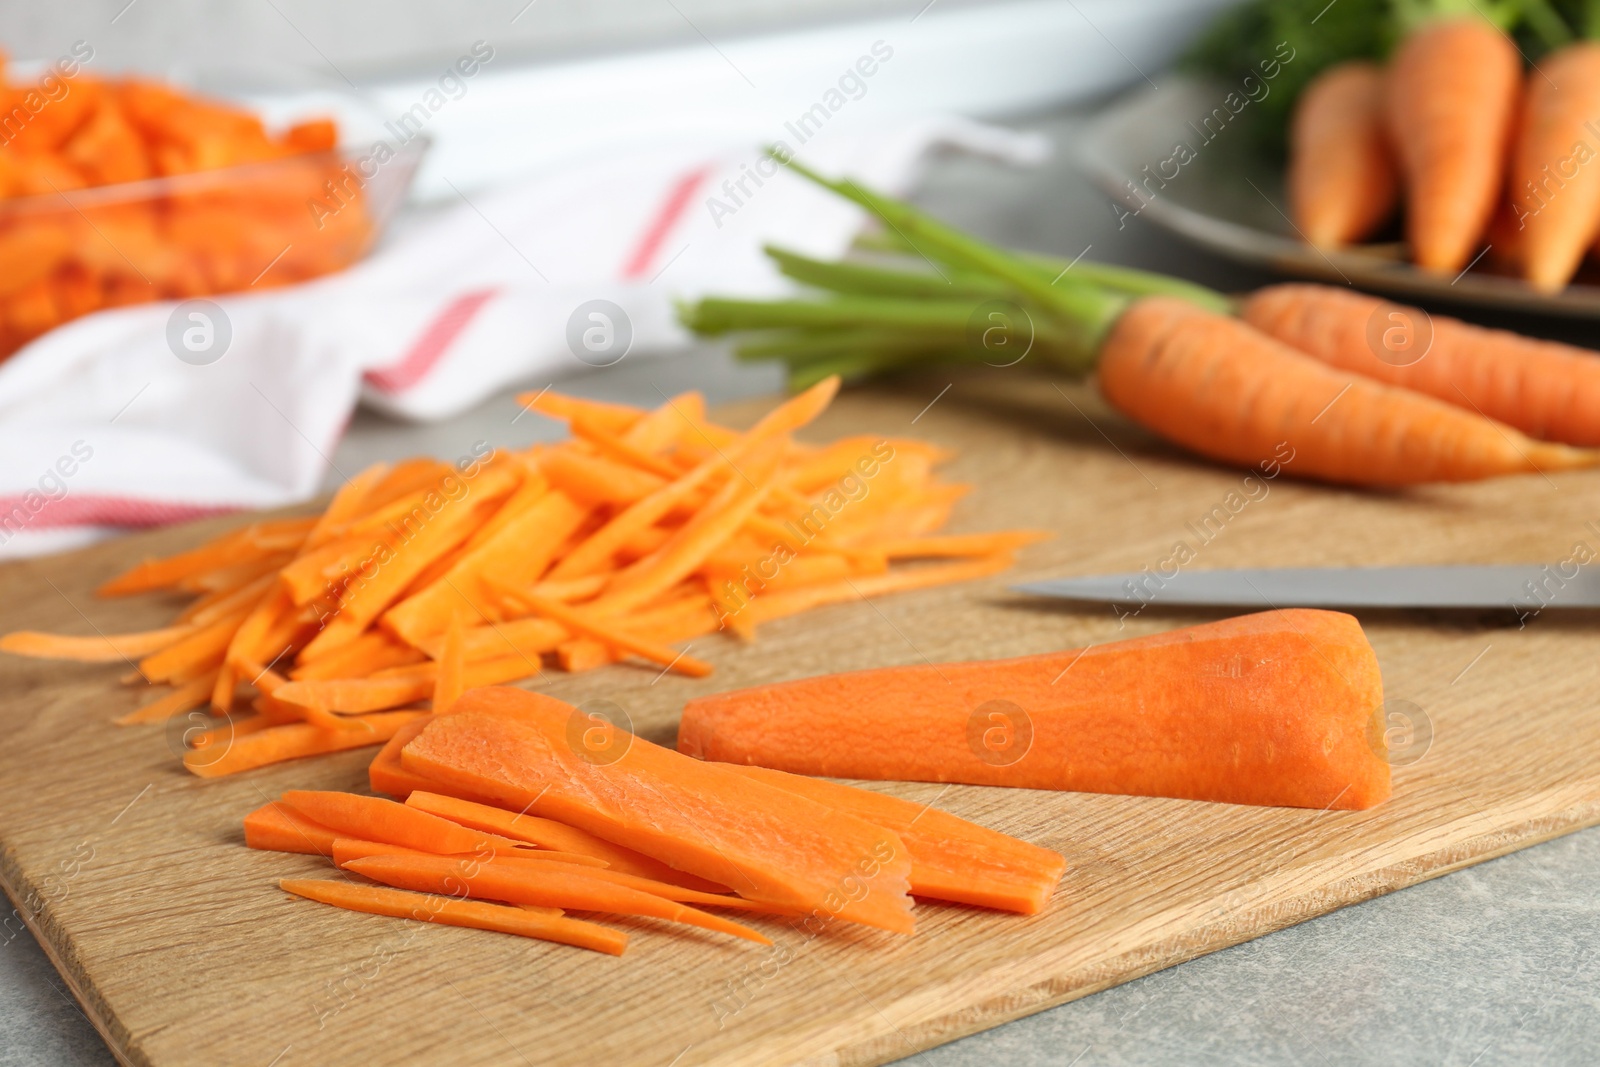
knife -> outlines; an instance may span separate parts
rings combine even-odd
[[[1512,608],[1523,618],[1550,607],[1600,607],[1600,568],[1586,568],[1573,558],[1554,564],[1465,565],[1333,568],[1277,568],[1183,571],[1167,575],[1152,570],[1025,583],[1014,587],[1015,591],[1042,596],[1125,605],[1174,604],[1258,607]]]

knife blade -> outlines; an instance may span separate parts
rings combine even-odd
[[[1256,607],[1512,608],[1522,614],[1557,607],[1600,607],[1600,568],[1585,569],[1571,559],[1559,564],[1465,565],[1329,568],[1279,568],[1179,571],[1169,576],[1151,570],[1024,583],[1013,587],[1016,591],[1041,596],[1126,605],[1178,604]]]

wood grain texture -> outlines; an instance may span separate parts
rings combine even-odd
[[[20,916],[34,929],[119,1057],[129,1064],[513,1063],[864,1064],[884,1062],[1393,889],[1600,821],[1600,732],[1595,725],[1597,613],[1546,611],[1519,628],[1510,610],[1476,615],[1376,611],[1362,616],[1383,668],[1388,698],[1412,701],[1430,720],[1434,742],[1420,761],[1397,769],[1394,800],[1375,811],[1326,813],[1150,799],[911,784],[877,785],[1064,852],[1070,865],[1051,909],[1032,919],[920,904],[915,938],[835,927],[810,940],[779,922],[754,919],[779,942],[773,950],[641,921],[623,959],[485,933],[345,913],[282,894],[274,880],[326,871],[316,859],[245,850],[239,819],[286,788],[362,788],[369,749],[208,782],[181,771],[160,727],[116,729],[107,722],[145,697],[115,682],[122,669],[0,660],[0,874]],[[1218,616],[1153,606],[1121,623],[1109,608],[1044,605],[1006,592],[1012,580],[1158,566],[1182,539],[1197,552],[1191,566],[1563,561],[1578,542],[1600,545],[1600,473],[1569,474],[1392,495],[1342,491],[1196,464],[1119,422],[1085,389],[998,373],[963,376],[926,412],[948,376],[847,394],[814,430],[820,438],[847,433],[918,434],[961,449],[949,475],[975,485],[952,528],[1047,527],[1059,538],[1026,551],[1018,570],[994,580],[824,609],[768,626],[753,647],[715,636],[694,645],[718,670],[697,682],[630,665],[533,683],[574,703],[603,697],[627,709],[641,735],[670,744],[683,700],[718,689],[875,665],[1024,654],[1138,635]],[[89,590],[139,556],[177,550],[230,523],[216,520],[0,570],[0,629],[121,630],[165,623],[173,606],[157,597],[98,603]],[[1208,540],[1192,525],[1222,506]],[[747,422],[759,408],[747,405],[727,417]]]

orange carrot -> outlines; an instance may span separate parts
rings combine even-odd
[[[570,449],[553,450],[540,458],[540,465],[554,486],[576,499],[592,504],[629,505],[659,489],[666,483],[661,476],[601,457],[580,453]]]
[[[387,740],[399,726],[417,717],[421,712],[395,711],[363,716],[349,720],[350,728],[336,731],[322,729],[310,724],[296,723],[281,725],[235,740],[220,758],[211,753],[186,755],[183,759],[187,770],[201,777],[219,777],[288,760],[379,744]]]
[[[1098,386],[1112,406],[1175,443],[1217,460],[1250,467],[1275,462],[1296,476],[1375,486],[1399,486],[1441,481],[1465,481],[1521,472],[1550,471],[1596,466],[1600,454],[1532,440],[1515,430],[1429,397],[1331,368],[1231,318],[1174,298],[1150,297],[1132,304],[1116,323],[1101,350]]]
[[[1390,796],[1389,765],[1368,730],[1383,699],[1377,659],[1354,617],[1335,612],[1298,609],[1266,612],[1083,649],[1003,661],[896,667],[802,680],[691,700],[683,712],[678,747],[711,759],[828,777],[933,781],[1186,798],[1234,803],[1351,809],[1370,808]],[[428,730],[406,750],[427,745]]]
[[[1471,16],[1433,21],[1408,34],[1392,59],[1385,95],[1388,127],[1400,161],[1406,188],[1407,234],[1414,260],[1422,269],[1454,275],[1476,255],[1503,186],[1507,153],[1521,89],[1521,59],[1513,42],[1486,20]]]
[[[282,802],[269,802],[248,814],[244,820],[245,844],[251,848],[276,851],[332,856],[336,835],[334,831],[310,819]]]
[[[333,791],[291,790],[283,794],[282,802],[301,814],[345,836],[396,845],[436,854],[472,853],[497,848],[516,848],[518,843],[493,834],[470,830],[456,823],[391,800]]]
[[[572,854],[525,850],[514,855],[498,854],[493,859],[500,865],[516,864],[525,860],[535,863],[554,863],[557,867],[572,866],[587,877],[621,886],[678,903],[773,914],[797,914],[793,909],[731,895],[705,892],[609,869],[586,857],[577,857],[581,862],[574,865]]]
[[[434,893],[444,893],[548,907],[650,917],[696,926],[763,944],[771,944],[770,939],[748,927],[654,895],[592,877],[586,869],[553,864],[481,862],[471,858],[440,856],[377,856],[349,861],[346,868],[376,881],[396,887]]]
[[[508,806],[550,817],[731,888],[747,897],[801,909],[819,909],[847,920],[907,934],[915,928],[905,892],[909,861],[895,834],[810,801],[649,743],[617,728],[589,731],[580,711],[551,698],[513,688],[478,689],[463,695],[454,714],[434,719],[402,752],[403,765],[414,772],[487,795]],[[843,878],[860,885],[859,894],[838,892]]]
[[[967,821],[931,806],[822,779],[754,766],[737,766],[739,772],[894,831],[905,845],[911,860],[910,891],[913,896],[975,905],[1034,915],[1044,909],[1064,872],[1066,861],[1061,855]]]
[[[1594,166],[1597,149],[1591,125],[1600,114],[1600,42],[1580,41],[1566,46],[1541,59],[1536,70],[1527,75],[1521,121],[1511,161],[1510,194],[1522,234],[1521,253],[1525,278],[1538,290],[1556,293],[1568,283],[1600,229],[1600,167]]]
[[[1241,307],[1241,316],[1255,328],[1331,366],[1429,396],[1505,424],[1534,437],[1581,447],[1600,447],[1600,358],[1587,349],[1476,326],[1342,288],[1288,283],[1264,288],[1251,295]],[[1377,322],[1382,330],[1375,345],[1369,323]]]
[[[726,887],[667,866],[659,861],[601,839],[574,827],[523,812],[513,812],[457,795],[445,795],[435,791],[450,786],[418,777],[423,784],[407,795],[406,804],[472,828],[531,843],[556,854],[584,856],[605,867],[651,881],[672,884],[708,893],[724,892]]]
[[[1332,249],[1365,239],[1391,216],[1400,197],[1397,167],[1384,125],[1383,74],[1374,63],[1352,61],[1330,67],[1315,77],[1296,102],[1290,133],[1288,184],[1290,213],[1304,238],[1314,246]]]
[[[428,856],[437,854],[394,844],[340,837],[333,840],[331,856],[336,866],[343,867],[352,860],[384,855]],[[593,871],[604,871],[604,862],[582,855],[534,849],[521,849],[515,851],[515,857],[542,863],[557,863]],[[498,861],[514,858],[510,851],[482,851],[462,855],[482,861],[492,858]],[[561,909],[546,909],[555,913]]]
[[[628,936],[600,925],[516,907],[405,892],[396,889],[329,880],[283,879],[278,883],[286,892],[347,910],[506,933],[576,946],[618,956],[623,954]]]
[[[135,660],[152,655],[177,643],[195,632],[197,627],[185,625],[134,633],[86,636],[61,635],[29,631],[16,631],[0,637],[0,651],[35,658],[57,659],[96,663]]]
[[[435,714],[446,713],[463,692],[464,656],[464,640],[460,616],[453,614],[445,637],[442,654],[438,662],[432,701],[432,707]]]
[[[584,635],[619,650],[629,652],[690,677],[705,677],[713,671],[709,664],[630,633],[621,626],[551,599],[531,593],[521,593],[501,587],[508,595],[525,603],[537,613],[562,625],[572,632]]]
[[[216,672],[208,672],[183,683],[166,695],[148,703],[114,720],[118,725],[127,725],[163,721],[182,713],[206,704],[210,697],[215,683]]]

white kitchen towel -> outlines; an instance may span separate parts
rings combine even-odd
[[[864,221],[859,209],[764,161],[759,146],[706,145],[601,156],[469,198],[394,235],[369,259],[341,274],[288,288],[215,297],[208,305],[153,304],[98,312],[42,336],[0,366],[0,556],[54,551],[116,532],[232,510],[286,505],[315,495],[330,475],[330,458],[358,401],[404,419],[432,420],[458,413],[515,381],[566,374],[673,350],[688,339],[675,320],[674,301],[714,293],[764,297],[789,288],[761,253],[768,242],[829,258],[844,252]],[[808,165],[901,194],[913,186],[932,151],[947,147],[1018,165],[1037,162],[1049,151],[1043,139],[951,117],[934,117],[806,145],[786,142]]]

